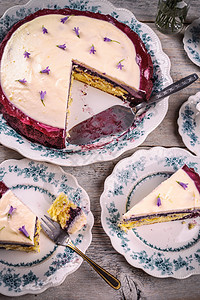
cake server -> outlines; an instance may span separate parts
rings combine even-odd
[[[93,261],[74,245],[71,240],[67,231],[61,228],[61,226],[50,218],[48,216],[44,215],[45,219],[41,218],[42,221],[41,226],[43,230],[46,234],[53,242],[59,246],[61,246],[68,247],[74,251],[90,264],[97,273],[113,288],[117,290],[119,289],[121,285],[120,281],[111,274],[96,263]]]
[[[141,115],[151,104],[158,103],[166,97],[170,95],[179,91],[188,86],[198,79],[198,74],[194,73],[188,76],[187,76],[163,89],[163,90],[152,96],[148,102],[143,102],[134,106],[130,104],[129,108],[121,105],[116,105],[109,108],[80,123],[73,127],[69,131],[69,135],[66,140],[71,144],[80,145],[85,145],[90,143],[100,138],[110,136],[117,134],[122,133],[126,131],[133,125],[137,115],[138,116]]]

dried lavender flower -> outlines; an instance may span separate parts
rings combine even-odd
[[[23,233],[26,237],[30,239],[30,235],[28,233],[25,228],[25,225],[24,225],[18,229],[19,231]]]
[[[90,49],[90,54],[95,54],[96,50],[95,51],[94,46],[93,43]]]
[[[24,58],[29,58],[30,57],[30,53],[26,51],[25,51],[23,55],[24,55]]]
[[[66,44],[62,44],[64,45],[55,45],[59,48],[65,50],[66,48]]]
[[[40,73],[47,73],[49,75],[50,70],[48,65],[45,69],[40,71]]]
[[[80,39],[79,28],[79,27],[74,27],[73,32],[74,30],[78,38],[79,37]]]

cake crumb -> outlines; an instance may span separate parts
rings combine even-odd
[[[188,229],[190,230],[194,228],[197,224],[196,221],[194,221],[188,224]]]

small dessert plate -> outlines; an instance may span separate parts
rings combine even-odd
[[[85,253],[90,244],[92,239],[91,229],[94,221],[93,216],[90,210],[90,202],[89,197],[73,176],[65,172],[59,167],[54,165],[22,159],[23,160],[7,160],[0,164],[0,178],[17,196],[25,204],[41,219],[47,212],[47,210],[61,191],[68,195],[69,199],[82,208],[87,216],[87,223],[80,231],[70,236],[74,243]],[[18,296],[26,294],[38,294],[50,287],[60,285],[65,279],[69,275],[78,269],[82,262],[82,258],[69,248],[56,246],[41,230],[40,245],[40,253],[17,251],[12,251],[0,249],[0,293],[7,296]]]
[[[199,18],[195,20],[186,28],[183,40],[184,48],[188,56],[192,62],[198,66],[200,66],[200,18]]]
[[[177,221],[161,223],[143,226],[125,232],[119,228],[118,224],[123,214],[134,204],[148,194],[157,186],[185,164],[189,167],[194,168],[196,172],[200,174],[200,159],[183,149],[177,148],[170,148],[156,147],[149,150],[140,150],[136,152],[131,156],[120,161],[115,167],[111,175],[106,179],[103,192],[100,199],[101,207],[101,219],[102,225],[106,233],[109,237],[114,248],[125,257],[128,263],[134,267],[140,268],[149,274],[156,277],[173,277],[178,279],[182,279],[188,277],[193,274],[200,274],[200,218],[193,219],[182,221]]]
[[[186,147],[191,151],[197,155],[200,155],[200,112],[198,108],[199,107],[200,99],[200,92],[197,93],[197,94],[190,96],[186,102],[182,105],[179,111],[179,117],[177,122],[178,124],[178,130]]]

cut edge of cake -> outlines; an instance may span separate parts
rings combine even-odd
[[[40,222],[37,216],[35,216],[35,219],[33,231],[33,236],[28,236],[29,233],[26,230],[27,223],[23,221],[23,216],[18,212],[16,218],[16,212],[19,207],[23,207],[27,213],[29,211],[33,215],[34,215],[30,209],[7,187],[3,181],[0,181],[0,207],[1,205],[1,201],[6,201],[6,205],[5,210],[1,210],[0,215],[0,219],[2,218],[1,224],[0,233],[0,248],[3,248],[7,250],[16,250],[30,252],[40,252],[40,243],[39,245],[41,227]],[[8,232],[13,232],[14,235],[19,237],[18,242],[10,240],[5,240],[5,236],[3,238],[2,234],[8,236],[9,236]],[[12,204],[15,203],[14,207],[11,205],[9,203],[9,198],[12,198]],[[13,219],[15,219],[15,224],[21,224],[21,227],[17,226],[15,229],[15,225]],[[24,240],[23,242],[19,242],[20,238]],[[8,199],[4,200],[6,196]]]
[[[120,228],[126,231],[135,227],[139,227],[139,226],[178,220],[182,220],[200,216],[200,177],[194,170],[186,165],[185,164],[182,168],[175,172],[171,177],[164,181],[159,185],[150,193],[139,202],[135,205],[122,216],[122,219],[119,224]],[[176,195],[177,200],[180,193],[183,195],[183,193],[189,193],[182,198],[184,202],[183,207],[178,207],[175,202],[172,210],[173,204],[172,198],[169,196]],[[181,182],[176,178],[176,174],[178,174],[179,170],[182,170],[187,176],[187,182]],[[162,195],[162,187],[166,188],[168,183],[170,183],[169,192]],[[151,208],[145,211],[145,206],[151,206],[155,208],[150,212]],[[175,185],[171,186],[172,177],[173,176]],[[165,205],[165,209],[162,211],[162,205]],[[137,213],[133,212],[136,208]],[[141,209],[140,213],[137,212]],[[169,209],[166,207],[169,206]]]
[[[73,234],[80,230],[87,222],[87,218],[85,214],[81,208],[68,199],[67,195],[63,192],[58,195],[58,196],[47,211],[52,219],[53,220],[59,223],[62,228],[66,230],[69,234]]]

